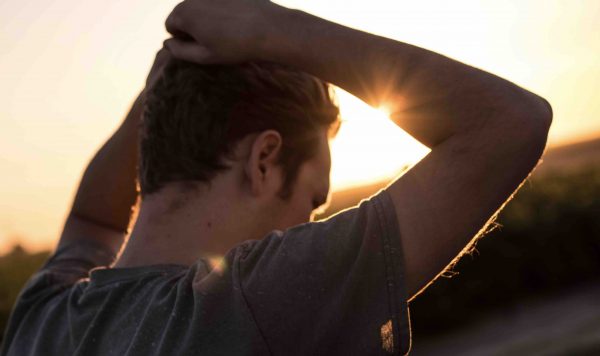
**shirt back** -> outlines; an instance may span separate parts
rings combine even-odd
[[[322,355],[353,354],[376,355],[407,354],[410,348],[410,319],[404,285],[401,244],[393,203],[387,192],[383,190],[369,200],[323,221],[303,224],[284,231],[274,231],[261,240],[246,241],[229,251],[219,266],[213,268],[201,258],[193,266],[159,265],[130,268],[108,268],[114,257],[102,247],[86,243],[77,243],[65,246],[56,252],[25,286],[14,308],[5,337],[1,355],[210,355]]]

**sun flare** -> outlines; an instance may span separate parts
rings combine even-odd
[[[333,190],[340,190],[349,187],[392,178],[405,168],[419,161],[429,152],[428,148],[421,144],[401,129],[389,119],[389,114],[385,108],[376,109],[337,87],[336,92],[338,96],[342,120],[342,125],[337,136],[331,143],[332,161],[332,168],[331,179]]]

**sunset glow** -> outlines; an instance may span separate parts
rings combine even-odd
[[[332,169],[331,178],[333,189],[337,190],[395,176],[406,166],[414,164],[430,151],[429,149],[418,142],[393,123],[383,109],[379,110],[371,107],[355,97],[342,90],[337,90],[343,122],[338,135],[331,143],[332,161]]]
[[[0,111],[0,255],[19,242],[30,250],[50,249],[57,240],[83,170],[94,153],[118,125],[142,86],[155,54],[167,36],[163,26],[165,18],[178,1],[170,0],[157,2],[112,0],[92,2],[3,0],[0,4]],[[600,133],[600,42],[596,37],[600,30],[600,1],[592,0],[565,2],[542,0],[474,1],[401,1],[393,0],[355,1],[313,1],[285,0],[280,4],[300,9],[339,23],[430,49],[506,78],[548,99],[554,107],[554,121],[550,136],[550,144],[557,144]],[[333,191],[394,176],[405,166],[414,164],[429,151],[387,119],[383,111],[371,108],[348,93],[338,91],[344,123],[337,138],[331,144],[333,164],[331,176]]]

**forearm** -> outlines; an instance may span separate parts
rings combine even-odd
[[[137,154],[137,130],[143,107],[141,94],[134,103],[124,122],[108,141],[102,146],[89,164],[82,178],[70,213],[78,218],[90,221],[109,229],[125,232],[128,228],[132,210],[137,198],[136,178]]]
[[[515,120],[506,123],[507,126],[530,125],[527,121],[548,110],[543,100],[507,81],[433,52],[407,44],[341,26],[299,11],[273,6],[270,10],[268,34],[261,43],[260,55],[262,59],[288,64],[320,77],[350,92],[373,106],[384,106],[390,111],[395,122],[414,137],[428,146],[433,147],[455,134],[470,131],[480,127],[495,125],[502,120]]]
[[[122,247],[126,236],[137,200],[138,131],[144,107],[145,93],[150,90],[160,76],[169,56],[165,50],[159,50],[146,81],[145,88],[136,99],[122,124],[100,149],[93,158],[86,169],[81,180],[74,202],[62,232],[58,246],[62,246],[89,242],[100,246],[102,250],[108,251],[115,256]],[[80,256],[88,260],[91,256]]]

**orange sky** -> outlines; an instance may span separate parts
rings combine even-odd
[[[36,0],[27,1],[3,0],[0,4],[0,220],[0,254],[18,241],[31,251],[50,247],[56,241],[80,176],[88,160],[121,120],[134,96],[140,90],[155,53],[166,36],[163,23],[169,11],[179,1],[106,0],[102,1]],[[497,74],[547,98],[553,104],[555,115],[549,141],[554,144],[600,133],[600,42],[596,39],[600,30],[600,1],[594,0],[568,2],[543,0],[471,1],[402,1],[398,0],[344,1],[310,1],[289,0],[280,2],[350,26],[424,47]],[[345,93],[339,93],[345,123],[332,148],[332,184],[333,190],[392,175],[405,164],[414,163],[428,151],[375,111]]]

